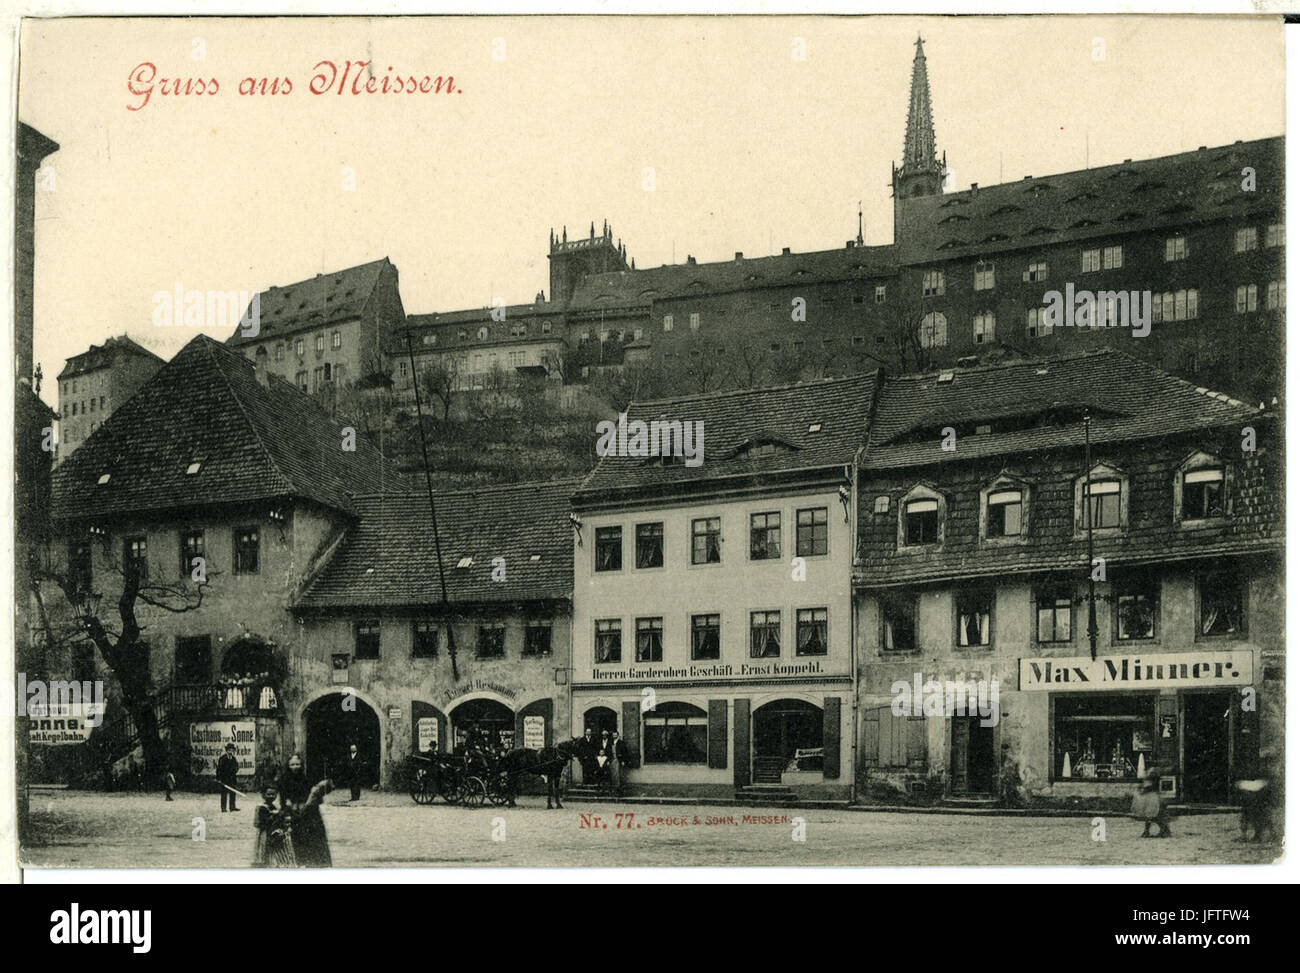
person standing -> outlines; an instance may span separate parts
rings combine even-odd
[[[169,765],[164,771],[163,780],[165,791],[165,800],[169,802],[173,801],[173,791],[176,785],[176,777]]]
[[[611,732],[609,750],[609,767],[611,787],[615,797],[622,797],[623,781],[622,777],[624,762],[627,756],[627,746],[616,730]]]
[[[232,743],[226,745],[224,754],[218,759],[216,767],[216,777],[221,789],[221,812],[225,813],[229,802],[229,810],[233,812],[239,810],[236,803],[237,795],[235,788],[238,775],[239,764],[235,754],[235,747]]]
[[[584,785],[591,786],[596,783],[596,757],[598,746],[595,740],[593,728],[589,726],[585,729],[583,738],[577,749],[577,754],[582,772],[582,780]]]
[[[304,867],[330,867],[332,862],[327,835],[320,809],[324,796],[334,786],[331,780],[323,780],[313,787],[307,780],[301,756],[295,752],[290,758],[280,788],[281,809],[289,813],[292,827],[292,838],[297,865]]]
[[[1172,837],[1168,821],[1167,810],[1159,792],[1160,775],[1158,769],[1153,767],[1149,770],[1138,791],[1134,796],[1131,809],[1132,816],[1144,822],[1144,829],[1140,837],[1146,838],[1151,837],[1150,830],[1152,823],[1158,827],[1158,833],[1153,837],[1160,838]]]
[[[356,744],[351,744],[347,761],[347,777],[350,788],[350,802],[356,802],[360,800],[361,794],[363,763]]]

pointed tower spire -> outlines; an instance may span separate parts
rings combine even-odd
[[[927,170],[937,163],[935,138],[926,58],[922,38],[918,35],[913,63],[903,158],[901,171]]]

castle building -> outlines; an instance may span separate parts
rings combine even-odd
[[[108,339],[101,345],[92,345],[85,351],[68,359],[58,378],[60,422],[59,427],[60,460],[64,459],[81,444],[124,402],[128,399],[164,365],[163,359],[123,334]]]

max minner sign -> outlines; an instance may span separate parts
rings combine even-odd
[[[1075,691],[1248,685],[1253,679],[1253,661],[1250,651],[1221,651],[1223,652],[1139,654],[1093,660],[1085,657],[1021,658],[1019,670],[1020,691],[1070,690]]]

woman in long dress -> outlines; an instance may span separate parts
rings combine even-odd
[[[295,753],[291,756],[280,788],[282,810],[288,811],[292,819],[292,838],[297,864],[302,867],[330,867],[332,862],[327,835],[320,811],[320,805],[325,795],[331,788],[331,781],[325,780],[311,786],[305,773],[301,756]]]

